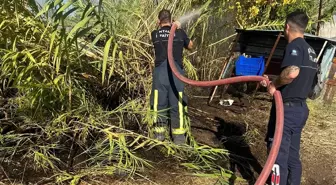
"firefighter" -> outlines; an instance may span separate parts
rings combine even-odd
[[[285,33],[285,37],[288,42],[281,67],[282,72],[278,78],[269,84],[268,91],[272,96],[276,90],[280,91],[283,99],[284,109],[284,130],[279,152],[275,164],[275,169],[280,168],[280,185],[301,185],[302,167],[300,157],[300,146],[301,134],[308,118],[309,112],[306,102],[309,92],[311,92],[314,85],[314,81],[317,71],[317,58],[314,49],[304,40],[304,35],[309,19],[305,12],[295,11],[287,16],[284,33]],[[274,102],[273,101],[266,139],[268,151],[271,149],[275,129],[276,115]],[[267,86],[265,80],[261,85]]]
[[[168,39],[172,23],[172,18],[169,10],[164,9],[159,12],[158,19],[159,29],[152,32],[151,35],[152,40],[155,50],[155,67],[153,72],[153,76],[151,98],[151,105],[152,109],[156,115],[154,121],[154,138],[161,141],[165,140],[169,133],[168,131],[171,131],[172,139],[175,144],[181,144],[185,143],[186,137],[185,112],[186,111],[187,99],[184,93],[184,83],[179,80],[172,72],[168,62],[167,51]],[[175,64],[180,73],[184,75],[182,60],[183,49],[185,48],[191,51],[193,43],[188,37],[186,33],[180,28],[181,24],[179,22],[175,22],[178,26],[175,35],[173,45],[173,55],[175,60]]]

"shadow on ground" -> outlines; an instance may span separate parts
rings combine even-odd
[[[226,122],[222,119],[217,117],[214,119],[218,122],[218,126],[216,136],[217,138],[230,153],[230,170],[235,173],[238,171],[242,176],[246,180],[247,180],[250,185],[254,184],[256,180],[255,173],[260,174],[262,170],[262,166],[260,165],[258,161],[253,155],[248,144],[245,140],[244,135],[246,132],[246,127],[243,125],[235,123]],[[232,177],[229,181],[229,185],[234,185],[235,181],[235,177]]]

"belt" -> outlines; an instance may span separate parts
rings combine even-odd
[[[284,106],[293,107],[302,107],[306,105],[306,102],[284,102],[284,104],[283,102]]]

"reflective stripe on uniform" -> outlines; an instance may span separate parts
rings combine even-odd
[[[187,131],[183,128],[184,129],[173,129],[172,132],[173,135],[179,135],[187,133],[185,132]]]
[[[157,123],[158,115],[158,90],[154,90],[154,103],[153,107],[154,111],[154,123]]]
[[[185,134],[186,132],[186,131],[184,127],[184,115],[183,98],[183,92],[179,92],[179,99],[178,103],[179,115],[179,128],[175,129],[172,129],[172,134],[177,135]]]
[[[164,133],[166,130],[166,128],[164,127],[155,127],[154,130],[156,133]]]
[[[184,128],[183,121],[184,123],[184,117],[183,102],[182,104],[183,100],[183,92],[179,92],[179,99],[178,103],[179,113],[179,122],[180,124],[179,127],[180,125],[179,129],[183,130]]]

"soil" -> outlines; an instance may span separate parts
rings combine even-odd
[[[219,104],[219,98],[215,98],[208,106],[208,99],[211,89],[195,89],[191,90],[195,96],[190,95],[189,102],[189,110],[192,126],[192,133],[198,142],[204,144],[214,147],[223,147],[232,153],[231,158],[233,162],[230,168],[239,176],[243,177],[248,181],[257,178],[267,157],[265,142],[264,142],[271,103],[272,98],[265,93],[257,93],[254,98],[250,95],[236,95],[229,97],[235,100],[234,104],[229,107],[224,107]],[[323,103],[317,101],[309,102],[310,112],[310,117],[304,130],[302,135],[301,156],[303,167],[302,185],[336,185],[336,161],[334,157],[336,150],[336,138],[335,131],[336,121],[335,106],[329,107],[323,107]],[[216,184],[216,179],[194,177],[185,175],[186,171],[166,160],[163,165],[159,165],[149,178],[157,184],[177,185],[188,184],[198,185],[209,184]],[[135,183],[135,181],[121,182],[117,181],[122,184],[154,184],[149,182]],[[244,183],[231,181],[229,185],[249,184],[248,182]],[[221,141],[225,141],[223,145]]]
[[[193,137],[200,143],[214,147],[228,149],[231,154],[231,163],[230,170],[234,170],[237,175],[246,179],[246,183],[230,181],[229,185],[237,185],[248,184],[249,179],[253,185],[253,180],[257,178],[267,157],[265,142],[264,142],[271,103],[272,98],[265,93],[257,93],[255,96],[249,95],[236,94],[227,98],[231,98],[235,100],[233,106],[227,107],[219,105],[219,97],[215,98],[209,106],[208,99],[211,89],[206,89],[192,88],[192,95],[189,96],[189,113],[191,120]],[[310,117],[304,130],[302,135],[301,156],[303,167],[302,185],[336,185],[336,161],[334,157],[336,150],[336,135],[334,134],[336,126],[336,106],[326,107],[319,101],[309,102],[310,112]],[[166,159],[157,165],[148,175],[152,182],[145,180],[141,182],[132,180],[126,181],[113,181],[113,184],[119,184],[123,185],[134,184],[145,185],[149,184],[176,185],[189,185],[217,184],[216,179],[195,177],[187,175],[187,171],[170,160]],[[110,180],[105,184],[111,184]]]
[[[235,101],[232,106],[226,107],[219,105],[219,97],[215,98],[210,105],[207,103],[211,89],[206,89],[192,88],[192,95],[189,95],[189,115],[191,119],[193,137],[200,143],[217,148],[226,148],[230,153],[230,170],[234,171],[238,176],[244,178],[248,182],[235,182],[230,178],[230,185],[235,185],[250,184],[257,178],[267,157],[265,143],[264,141],[271,103],[271,97],[264,93],[257,93],[253,99],[253,95],[235,94],[229,97]],[[336,185],[336,161],[334,157],[336,150],[336,138],[335,131],[336,121],[335,106],[329,107],[323,107],[319,102],[309,102],[310,112],[310,117],[305,128],[302,136],[301,157],[303,165],[303,170],[302,185]],[[216,184],[217,179],[191,176],[189,172],[184,168],[178,165],[178,162],[173,159],[163,157],[157,149],[153,149],[150,153],[145,153],[145,157],[154,162],[154,168],[148,170],[143,174],[145,178],[129,179],[121,178],[112,180],[111,177],[100,177],[84,179],[80,184],[115,184],[126,185],[130,184],[147,185],[151,184],[174,185],[191,185]]]

